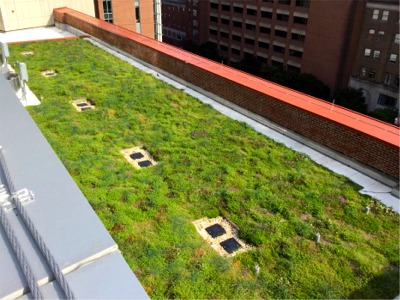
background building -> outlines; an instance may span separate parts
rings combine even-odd
[[[160,13],[161,3],[159,0],[95,0],[96,17],[109,22],[126,28],[151,38],[156,38],[161,41],[161,11]]]
[[[368,1],[362,27],[360,41],[350,83],[351,87],[363,89],[369,112],[378,108],[389,108],[394,109],[399,108],[399,46],[400,42],[399,25],[399,6],[397,0],[387,0],[385,1]]]
[[[207,28],[208,21],[209,5],[208,1],[200,1],[196,0],[192,1],[188,0],[163,0],[162,5],[163,41],[176,46],[181,47],[192,45],[199,45],[208,41],[208,26]]]
[[[0,0],[0,31],[8,31],[44,26],[54,25],[53,12],[54,8],[67,6],[94,17],[94,4],[92,0],[29,0],[15,1],[17,0]]]
[[[323,1],[299,0],[274,0],[237,2],[222,0],[210,0],[209,33],[209,41],[215,44],[228,61],[240,61],[246,53],[256,57],[259,62],[297,72],[313,74],[330,87],[332,92],[342,87],[347,86],[351,72],[351,65],[355,57],[365,2],[356,0],[346,1],[339,0]]]

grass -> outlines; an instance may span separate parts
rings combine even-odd
[[[152,298],[393,298],[399,294],[399,217],[367,196],[358,193],[359,186],[313,162],[305,155],[292,151],[256,132],[245,124],[232,120],[185,94],[113,57],[81,39],[64,41],[31,43],[10,46],[12,61],[23,61],[27,63],[30,79],[28,84],[38,97],[43,96],[42,104],[28,110],[120,248],[126,260]],[[222,258],[207,245],[197,233],[191,222],[205,216],[212,217],[223,215],[240,227],[240,236],[257,248],[230,259]],[[152,168],[137,170],[124,160],[119,150],[143,144],[160,164]],[[69,102],[87,96],[96,106],[95,110],[78,113]],[[58,76],[45,78],[39,72],[45,69],[57,70]],[[258,276],[253,275],[253,267],[257,264],[262,268]],[[321,232],[321,243],[314,243],[315,232]],[[36,52],[31,56],[22,56],[20,52],[29,50]],[[364,214],[365,205],[372,205],[370,214]]]

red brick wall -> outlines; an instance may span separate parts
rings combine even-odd
[[[399,144],[383,140],[327,118],[323,117],[312,111],[305,110],[274,97],[264,92],[250,88],[244,83],[239,83],[210,71],[170,54],[171,46],[163,52],[162,46],[157,49],[146,45],[140,41],[140,36],[125,37],[128,33],[118,34],[118,30],[113,29],[113,25],[102,22],[92,22],[90,17],[73,13],[66,13],[69,9],[61,9],[54,12],[56,21],[68,24],[108,43],[148,63],[166,71],[220,97],[232,102],[319,143],[335,150],[394,178],[399,179]],[[390,130],[395,130],[393,126],[387,125]],[[188,61],[192,54],[187,53]],[[359,115],[354,113],[355,117]]]

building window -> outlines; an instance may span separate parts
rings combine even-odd
[[[308,20],[309,19],[301,17],[295,16],[294,15],[293,22],[297,24],[302,24],[306,25]]]
[[[219,7],[218,3],[210,3],[211,10],[212,9],[218,9]]]
[[[139,1],[135,1],[135,9],[136,23],[140,23],[140,12]]]
[[[296,0],[296,6],[303,7],[309,7],[310,3],[310,1],[308,0]]]
[[[242,14],[243,12],[243,8],[241,7],[234,6],[234,13],[238,13]]]
[[[388,73],[385,74],[384,83],[386,85],[390,85],[392,78],[392,74]]]
[[[268,58],[259,56],[257,56],[257,61],[261,62],[262,63],[268,63]]]
[[[238,28],[242,28],[242,23],[238,21],[233,21],[233,26]]]
[[[363,78],[367,77],[366,76],[366,74],[367,70],[366,67],[361,67],[360,73],[360,77]]]
[[[394,43],[396,44],[400,44],[400,35],[398,32],[395,36]]]
[[[283,68],[284,65],[283,62],[280,62],[272,59],[271,61],[271,65],[274,67],[281,68]]]
[[[395,107],[397,103],[397,99],[393,97],[388,96],[384,94],[380,94],[378,100],[378,104],[383,106],[390,107]]]
[[[245,44],[250,45],[254,45],[254,39],[246,38],[245,39]]]
[[[272,12],[262,11],[261,12],[261,17],[266,18],[267,18],[271,19],[272,17]]]
[[[300,58],[302,58],[303,52],[301,51],[290,49],[289,51],[289,55],[292,56]]]
[[[389,11],[383,11],[381,20],[383,21],[387,21],[389,16]]]
[[[368,78],[370,79],[374,79],[375,77],[376,71],[374,69],[370,69],[368,74]]]
[[[230,5],[222,4],[222,11],[230,11]]]
[[[377,40],[379,41],[383,41],[384,39],[384,31],[378,31]]]
[[[286,22],[289,20],[289,16],[285,14],[279,14],[278,12],[277,16],[277,20],[281,21]]]
[[[247,11],[247,15],[254,16],[256,16],[257,15],[257,11],[254,9],[252,9],[248,8]]]
[[[275,36],[286,38],[287,36],[287,32],[285,31],[275,29]]]
[[[279,5],[280,4],[289,5],[291,4],[291,0],[278,0]]]
[[[379,59],[380,57],[380,51],[376,50],[373,52],[373,58],[375,59]]]
[[[396,76],[394,82],[394,86],[398,88],[399,86],[399,76]]]
[[[233,35],[232,34],[232,39],[235,41],[241,42],[241,36]]]
[[[245,23],[247,24],[245,24],[246,30],[255,31],[256,27],[256,25],[252,24]]]
[[[259,29],[261,34],[262,33],[270,34],[270,30],[271,32],[270,28],[264,27],[261,26]]]
[[[209,29],[210,36],[211,35],[216,36],[217,35],[217,31],[213,29]]]
[[[228,51],[228,46],[224,45],[220,45],[220,49],[223,51]]]
[[[240,55],[240,50],[238,49],[233,48],[231,49],[232,53],[232,54],[239,55]]]
[[[281,53],[285,53],[285,48],[277,45],[273,45],[273,50],[276,52]]]
[[[228,25],[229,25],[230,21],[231,20],[227,19],[222,18],[220,19],[221,23],[221,24]]]
[[[364,53],[364,57],[370,57],[371,51],[371,49],[367,48],[365,48]]]
[[[269,49],[269,44],[268,43],[259,41],[258,43],[258,47],[261,48],[265,49]]]
[[[397,60],[397,54],[390,54],[390,59],[389,57],[390,62],[396,62]]]
[[[373,38],[375,34],[375,30],[373,29],[369,29],[367,39],[372,39]]]
[[[305,35],[296,33],[292,33],[291,36],[292,39],[295,40],[300,41],[304,41],[305,39]]]
[[[378,9],[374,9],[373,12],[372,18],[373,20],[377,20],[379,17],[379,10]]]
[[[218,18],[215,16],[210,16],[210,22],[213,23],[217,23],[218,22]]]
[[[112,11],[111,0],[103,0],[103,4],[104,20],[110,23],[113,23],[113,16]]]
[[[220,36],[223,38],[229,38],[229,34],[225,32],[220,32]]]
[[[289,65],[287,65],[287,71],[290,72],[299,74],[301,70],[301,68]]]

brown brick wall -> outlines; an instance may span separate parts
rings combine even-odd
[[[110,25],[101,26],[95,25],[68,14],[63,15],[61,11],[55,11],[55,19],[60,22],[66,23],[108,43],[146,62],[185,80],[205,90],[234,103],[321,144],[326,146],[369,166],[394,178],[399,179],[399,147],[381,140],[349,127],[287,103],[262,92],[248,88],[245,84],[240,84],[229,79],[203,69],[160,51],[128,38],[119,35],[106,29]]]

